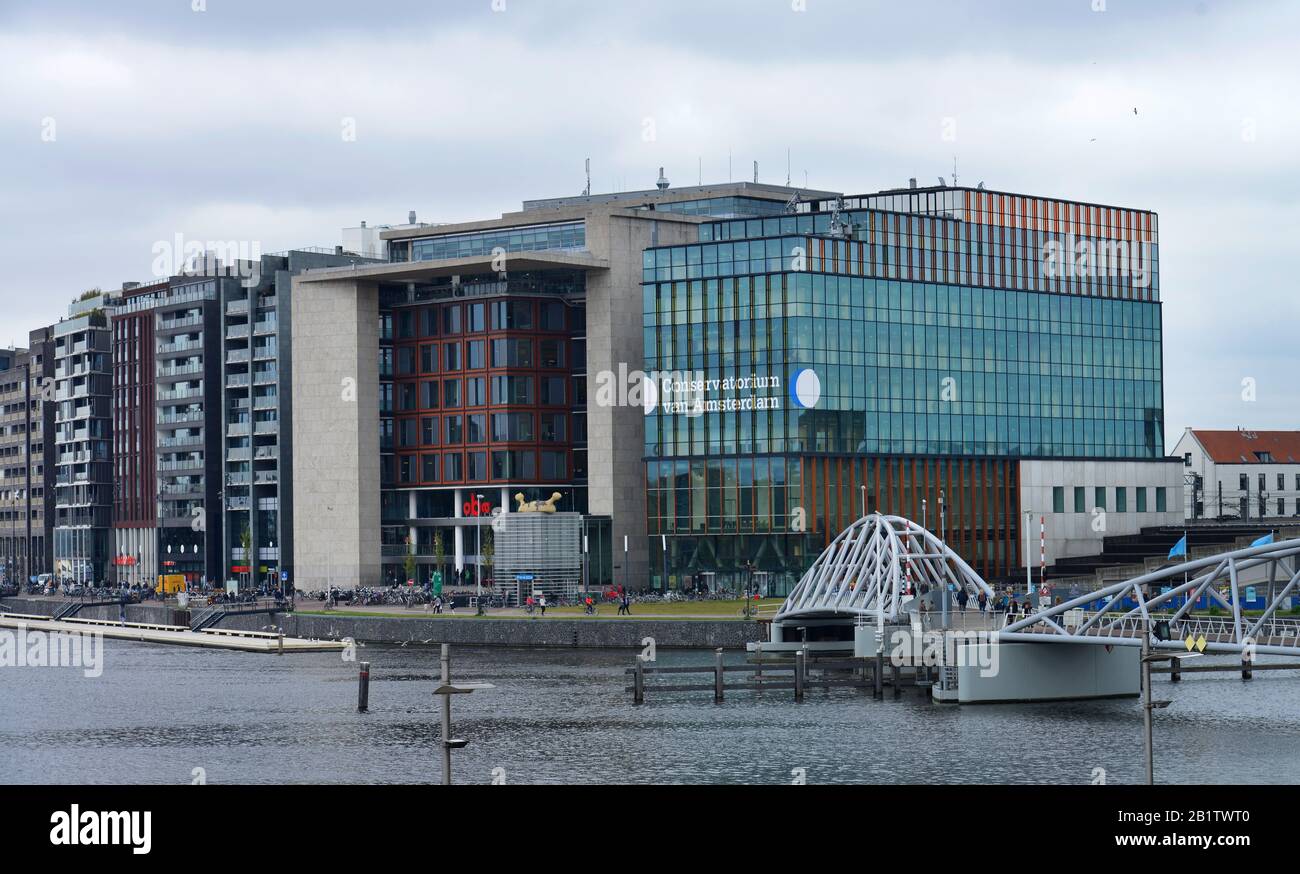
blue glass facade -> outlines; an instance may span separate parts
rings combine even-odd
[[[646,418],[647,503],[652,555],[656,586],[680,585],[707,572],[735,581],[753,568],[791,582],[843,526],[871,508],[921,518],[923,497],[933,509],[944,503],[948,539],[989,577],[1011,572],[1018,562],[1017,458],[1159,459],[1164,456],[1161,321],[1154,214],[954,189],[936,198],[888,201],[917,213],[866,208],[701,224],[699,244],[646,249],[642,258],[645,371],[661,378],[658,402]],[[670,535],[667,557],[660,546],[660,535]]]

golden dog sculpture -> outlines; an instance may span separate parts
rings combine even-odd
[[[518,506],[517,513],[548,513],[553,514],[557,512],[556,505],[563,496],[560,492],[556,492],[546,501],[540,501],[526,502],[523,493],[519,493],[514,496]]]

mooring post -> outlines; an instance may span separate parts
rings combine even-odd
[[[798,702],[803,700],[804,694],[804,688],[805,650],[801,649],[796,652],[794,672],[795,700]]]
[[[878,647],[873,672],[873,699],[878,700],[883,700],[883,678],[884,660],[883,650]]]
[[[755,673],[755,680],[759,687],[760,692],[761,690],[762,676],[762,643],[758,642],[755,649],[756,655],[757,667]]]
[[[1181,678],[1181,659],[1177,658],[1171,658],[1171,664],[1170,681],[1174,683],[1180,682]]]
[[[442,781],[442,785],[451,785],[451,752],[453,747],[451,735],[451,694],[442,694],[441,699],[441,711]],[[440,679],[443,687],[449,687],[451,683],[451,664],[449,644],[442,643],[440,653]]]
[[[643,704],[645,695],[644,664],[644,659],[638,655],[634,669],[634,687],[633,691],[634,697],[634,704]]]
[[[717,648],[715,652],[715,687],[714,691],[715,703],[724,701],[724,679],[723,648]]]
[[[368,713],[368,698],[369,676],[370,663],[361,661],[360,666],[358,682],[358,713]]]
[[[901,664],[897,661],[892,661],[892,684],[894,697],[899,697],[901,694]]]
[[[277,655],[283,656],[284,652],[284,641],[285,637],[283,627],[278,628],[277,643]]]
[[[1243,680],[1251,680],[1253,676],[1251,659],[1247,653],[1243,652],[1241,664],[1241,674]]]

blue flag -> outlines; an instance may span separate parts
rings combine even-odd
[[[1274,535],[1272,531],[1270,533],[1254,541],[1250,546],[1260,546],[1270,544],[1274,542]]]
[[[1170,559],[1180,556],[1186,557],[1187,551],[1187,538],[1185,534],[1175,545],[1171,550],[1168,557]]]

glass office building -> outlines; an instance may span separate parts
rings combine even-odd
[[[786,215],[700,224],[699,243],[645,249],[642,276],[646,372],[660,380],[646,423],[647,508],[652,586],[681,586],[707,574],[735,585],[750,571],[766,572],[775,593],[782,593],[841,529],[873,509],[908,516],[942,534],[987,578],[1009,576],[1022,566],[1018,461],[1025,459],[1157,460],[1164,456],[1161,329],[1156,221],[1153,213],[978,190],[906,189],[855,198],[792,204]]]

